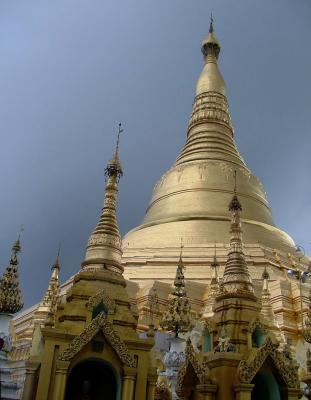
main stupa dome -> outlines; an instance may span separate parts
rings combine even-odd
[[[126,273],[130,276],[133,256],[137,267],[137,256],[141,259],[142,265],[157,262],[162,263],[173,255],[177,257],[180,244],[182,239],[185,248],[192,249],[188,256],[196,260],[199,252],[203,258],[204,249],[215,243],[226,246],[230,239],[229,226],[230,216],[228,210],[228,205],[233,194],[235,170],[237,178],[237,192],[243,207],[242,219],[244,243],[262,246],[284,254],[295,252],[295,244],[289,235],[276,227],[273,221],[271,210],[262,183],[252,173],[239,153],[234,138],[234,133],[229,112],[225,82],[218,65],[220,46],[211,24],[209,34],[202,44],[202,52],[204,56],[204,66],[197,83],[193,108],[188,127],[186,143],[173,166],[163,175],[155,186],[143,223],[126,234],[123,240],[123,263],[127,266]],[[152,277],[152,270],[147,276]]]

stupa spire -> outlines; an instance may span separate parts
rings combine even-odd
[[[218,59],[221,48],[220,44],[215,34],[213,18],[211,14],[209,33],[202,43],[201,50],[204,57],[204,68],[198,80],[196,88],[196,96],[194,100],[193,109],[189,123],[187,137],[187,141],[181,154],[177,159],[176,164],[182,164],[189,161],[206,160],[220,160],[232,162],[241,166],[245,167],[245,164],[237,149],[233,139],[233,130],[226,94],[226,84],[218,66]]]
[[[234,293],[254,293],[252,281],[247,266],[243,249],[243,245],[241,223],[241,217],[242,207],[237,194],[236,171],[234,172],[234,191],[233,196],[229,204],[229,211],[231,214],[230,235],[231,234],[229,251],[224,273],[222,286],[225,292]]]
[[[20,235],[19,233],[17,240],[13,243],[12,252],[10,260],[9,265],[4,272],[0,280],[0,313],[4,313],[13,314],[21,310],[23,306],[22,293],[19,285],[18,268],[19,263],[18,261],[17,254],[21,252]]]
[[[54,314],[56,310],[57,302],[59,295],[59,284],[60,262],[60,247],[58,251],[57,257],[51,269],[52,271],[47,291],[46,291],[45,295],[42,300],[39,307],[40,309],[40,306],[45,307],[47,307],[48,311]]]
[[[271,300],[271,294],[269,288],[269,279],[270,277],[266,267],[266,265],[262,275],[263,282],[262,293],[261,301],[262,303],[262,307],[261,312],[264,318],[267,325],[270,326],[277,326],[274,313],[273,310]]]
[[[219,266],[219,264],[217,260],[216,248],[216,244],[215,242],[214,249],[214,256],[212,264],[211,262],[212,274],[211,281],[211,285],[213,284],[217,284],[218,286],[219,281],[218,274],[217,270]]]
[[[121,124],[118,127],[117,141],[115,150],[112,158],[105,169],[106,183],[104,203],[99,221],[95,229],[91,235],[88,242],[85,260],[82,264],[82,268],[95,269],[109,269],[119,273],[124,271],[121,265],[121,257],[122,253],[121,246],[121,237],[116,216],[116,210],[118,187],[119,180],[123,173],[121,164],[119,158],[119,145],[120,135],[123,131]]]
[[[216,298],[219,292],[219,281],[218,272],[219,264],[217,260],[216,249],[216,244],[215,242],[214,251],[214,257],[211,266],[212,271],[210,284],[208,290],[207,300],[204,309],[203,317],[205,318],[209,318],[213,316],[214,314],[213,308],[216,300]]]
[[[183,246],[181,245],[180,251],[180,255],[175,277],[174,281],[174,285],[167,309],[163,316],[161,324],[162,328],[168,331],[171,331],[175,333],[175,337],[178,337],[179,333],[188,331],[192,325],[191,314],[191,305],[186,293],[184,277],[184,266],[182,258],[182,252]]]

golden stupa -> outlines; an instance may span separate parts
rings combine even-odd
[[[279,254],[286,259],[288,253],[295,254],[295,243],[289,235],[275,226],[267,197],[262,184],[258,178],[254,176],[239,153],[234,138],[234,132],[228,106],[226,85],[218,65],[218,58],[220,51],[220,45],[211,24],[210,32],[202,44],[202,52],[204,56],[204,66],[196,86],[195,98],[187,132],[187,140],[175,163],[160,179],[155,186],[152,197],[142,224],[127,233],[123,240],[123,259],[126,277],[139,282],[148,279],[165,279],[159,267],[173,258],[176,262],[181,239],[184,243],[186,261],[197,264],[211,260],[215,241],[221,253],[226,254],[225,248],[229,241],[228,225],[230,218],[227,206],[233,193],[235,170],[237,177],[237,191],[243,205],[243,226],[244,240],[250,257],[258,255],[258,248],[270,249],[271,255]],[[188,269],[188,279],[200,279],[205,277],[204,273]],[[172,279],[175,269],[170,270],[166,269]],[[207,52],[210,45],[215,51]],[[152,272],[148,266],[152,263]]]
[[[236,146],[226,95],[226,86],[218,66],[220,47],[211,22],[209,33],[201,45],[205,63],[197,84],[193,108],[188,128],[186,144],[171,169],[165,173],[155,187],[151,201],[142,224],[125,235],[122,244],[116,218],[116,205],[118,185],[122,170],[118,155],[118,144],[113,158],[106,168],[107,179],[104,206],[98,223],[88,242],[86,254],[81,270],[73,277],[58,287],[58,274],[46,306],[44,301],[16,316],[12,323],[12,342],[11,360],[19,365],[21,387],[26,377],[23,399],[28,400],[37,391],[36,400],[72,398],[66,394],[65,384],[76,364],[90,357],[110,362],[122,378],[122,399],[127,400],[153,399],[161,399],[162,382],[155,388],[156,377],[155,372],[156,349],[152,349],[156,330],[162,325],[178,334],[186,325],[193,326],[185,352],[186,358],[180,370],[176,389],[185,400],[191,393],[204,392],[204,400],[214,399],[216,387],[209,370],[220,383],[225,375],[229,383],[219,387],[217,398],[247,400],[264,397],[251,397],[254,376],[263,363],[277,371],[276,375],[288,393],[287,400],[297,399],[298,393],[297,365],[293,365],[292,359],[298,362],[301,381],[310,377],[310,362],[306,357],[311,341],[310,281],[306,279],[310,260],[297,247],[289,235],[275,226],[263,186],[247,167]],[[96,355],[98,348],[90,346],[93,340],[105,342],[104,351]],[[264,345],[256,339],[258,331],[270,334]],[[137,332],[148,331],[145,340]],[[98,315],[94,311],[104,305]],[[176,286],[182,289],[177,296]],[[276,349],[276,343],[280,344],[281,351]],[[237,372],[240,385],[236,385]]]

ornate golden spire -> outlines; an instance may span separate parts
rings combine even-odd
[[[213,307],[215,303],[215,300],[219,291],[219,279],[217,269],[219,268],[219,264],[217,260],[216,251],[216,244],[215,242],[214,258],[211,264],[212,272],[211,280],[209,288],[208,296],[203,315],[204,318],[209,318],[213,316],[214,314]]]
[[[269,279],[270,277],[268,272],[265,265],[265,267],[263,274],[262,273],[263,284],[261,301],[262,303],[262,307],[261,312],[268,326],[277,326],[274,313],[273,310],[271,300],[271,296],[269,288]]]
[[[214,256],[212,264],[211,262],[212,274],[211,281],[211,285],[216,284],[217,284],[218,287],[219,281],[217,269],[219,266],[219,264],[217,260],[216,249],[216,244],[215,242],[214,249]]]
[[[59,258],[60,254],[60,247],[58,251],[57,257],[51,269],[52,271],[47,291],[40,304],[38,310],[43,309],[49,313],[51,313],[55,314],[57,306],[57,303],[59,295],[59,282],[60,262]]]
[[[234,293],[254,293],[252,281],[248,269],[245,259],[243,248],[241,223],[240,216],[241,218],[242,207],[237,195],[236,178],[236,170],[234,176],[235,180],[234,193],[229,205],[229,210],[231,214],[231,227],[230,232],[231,236],[230,241],[230,247],[224,273],[222,286],[225,292]]]
[[[119,273],[123,273],[123,267],[120,265],[122,252],[121,247],[121,236],[120,234],[116,216],[116,206],[119,180],[123,173],[119,157],[119,143],[120,135],[123,131],[120,123],[119,125],[116,148],[112,159],[108,164],[105,170],[106,181],[106,185],[104,203],[99,221],[94,231],[90,237],[87,246],[85,260],[82,264],[82,268],[93,269],[109,269]]]
[[[185,287],[184,276],[184,267],[182,259],[182,250],[183,246],[181,244],[180,256],[178,264],[174,281],[174,287],[172,291],[172,296],[169,302],[167,310],[164,314],[161,324],[162,328],[169,331],[174,331],[176,338],[180,332],[186,332],[190,329],[192,325],[191,314],[190,315],[191,307],[190,302],[187,296]]]
[[[21,291],[19,284],[18,273],[18,260],[17,255],[21,250],[20,237],[20,233],[18,238],[13,245],[12,249],[12,253],[9,265],[4,272],[0,280],[0,313],[6,313],[13,314],[21,310],[23,306],[23,303]]]
[[[205,63],[203,70],[198,80],[196,88],[196,96],[194,101],[192,113],[189,124],[186,144],[181,154],[177,159],[176,164],[182,164],[189,161],[200,160],[218,160],[230,161],[241,166],[245,167],[245,164],[237,149],[233,140],[233,130],[226,94],[226,85],[222,75],[219,69],[217,61],[220,53],[221,46],[214,32],[213,19],[211,16],[209,32],[207,37],[203,40],[201,50],[203,54]]]

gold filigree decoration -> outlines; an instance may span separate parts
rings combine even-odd
[[[118,248],[121,244],[121,240],[119,236],[114,235],[113,233],[111,234],[93,233],[91,237],[89,238],[88,242],[87,247],[105,245],[110,245]]]
[[[215,92],[214,93],[208,92],[210,93],[204,93],[196,97],[194,102],[192,114],[189,123],[188,129],[199,122],[206,120],[215,120],[223,123],[233,130],[227,101],[225,97]]]
[[[90,298],[89,299],[86,304],[86,308],[91,312],[93,309],[95,307],[102,302],[103,303],[107,306],[108,310],[108,314],[114,314],[115,312],[116,306],[115,302],[112,298],[108,296],[105,289],[103,289]]]
[[[267,358],[270,357],[274,363],[276,368],[288,387],[293,388],[299,388],[298,370],[298,366],[294,364],[291,360],[287,359],[282,353],[278,351],[275,344],[273,344],[272,340],[268,337],[264,346],[257,350],[252,352],[248,360],[241,360],[238,369],[238,375],[240,382],[245,383],[250,383],[260,369]]]
[[[97,333],[101,331],[104,335],[106,339],[111,346],[115,351],[124,365],[130,367],[135,367],[136,363],[132,355],[130,355],[126,346],[115,331],[111,322],[109,322],[106,315],[101,312],[97,317],[93,319],[91,323],[83,330],[79,336],[75,337],[68,347],[59,356],[59,360],[64,361],[70,361],[74,356],[80,352],[82,348],[86,345],[94,338]]]
[[[186,356],[185,362],[179,370],[177,380],[176,393],[181,396],[185,377],[189,368],[191,365],[200,384],[209,383],[210,379],[210,370],[207,365],[202,364],[198,360],[190,339],[188,339],[185,351],[185,358]]]

